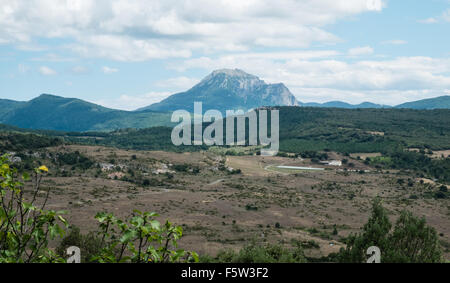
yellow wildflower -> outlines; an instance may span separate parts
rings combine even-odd
[[[39,170],[44,172],[48,172],[50,170],[44,165],[42,166],[41,166],[38,168]]]

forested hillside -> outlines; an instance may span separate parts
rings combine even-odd
[[[350,109],[282,107],[280,111],[280,131],[281,147],[283,151],[298,152],[305,150],[322,150],[327,149],[342,152],[384,152],[397,148],[412,147],[436,149],[450,149],[450,110],[434,110],[430,111],[403,109]]]
[[[359,152],[385,152],[405,148],[425,148],[433,150],[450,149],[450,110],[421,110],[399,109],[348,109],[326,108],[286,107],[276,108],[280,110],[280,142],[282,151],[297,153],[312,150],[316,151],[329,150],[348,153]],[[170,136],[172,128],[166,127],[156,127],[147,129],[124,129],[111,132],[91,132],[83,133],[33,130],[31,132],[43,135],[62,137],[69,141],[107,145],[132,149],[150,150],[154,149],[173,150],[194,150],[193,147],[181,148],[174,147],[171,142]],[[0,125],[0,131],[29,132],[15,127]]]
[[[6,100],[0,100],[0,122],[6,124],[28,129],[40,129],[64,131],[109,131],[124,128],[145,128],[157,126],[170,126],[170,114],[150,111],[144,112],[121,111],[107,108],[78,99],[67,98],[44,94],[36,98],[27,102],[18,102]]]

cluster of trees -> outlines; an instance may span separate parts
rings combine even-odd
[[[385,168],[394,169],[406,169],[415,171],[419,176],[432,178],[444,183],[450,183],[450,158],[437,159],[433,159],[427,156],[423,152],[405,151],[397,151],[387,152],[384,157],[371,158],[367,159],[367,163]]]
[[[57,146],[62,144],[62,140],[58,138],[53,137],[43,136],[33,134],[13,133],[6,132],[4,133],[0,133],[0,152],[13,151],[17,152],[22,151],[26,151],[48,147]]]
[[[185,173],[189,172],[193,174],[197,174],[200,173],[200,168],[197,166],[193,166],[189,164],[175,164],[171,167],[176,171],[181,172],[185,172]]]
[[[314,151],[304,151],[300,153],[300,156],[303,158],[309,158],[315,160],[328,160],[329,157],[327,153],[320,152]]]
[[[95,163],[87,157],[82,154],[78,151],[74,151],[76,152],[60,153],[58,154],[57,159],[59,163],[60,166],[67,165],[68,165],[72,166],[76,168],[80,168],[84,170],[86,170],[92,167]]]
[[[443,261],[442,252],[435,229],[426,225],[425,219],[414,216],[411,212],[403,211],[393,228],[386,210],[383,206],[380,199],[376,198],[373,203],[372,213],[368,221],[364,226],[361,233],[349,236],[346,241],[347,247],[342,248],[340,252],[329,257],[333,261],[349,263],[361,263],[366,261],[367,257],[367,249],[372,246],[378,247],[381,252],[381,262],[386,263],[437,263]]]
[[[84,143],[88,142],[92,144],[101,145],[112,146],[120,148],[139,150],[158,150],[179,152],[190,151],[196,151],[208,148],[205,146],[174,146],[171,140],[171,136],[172,128],[166,127],[152,127],[154,128],[142,129],[125,129],[114,131],[103,137],[101,139],[93,138],[87,140],[69,138],[71,141]]]

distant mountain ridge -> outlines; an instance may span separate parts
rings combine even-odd
[[[360,104],[355,105],[344,102],[338,101],[331,101],[322,104],[318,103],[300,103],[301,106],[306,107],[314,107],[335,108],[355,109],[359,108],[363,109],[372,108],[376,108],[374,109],[383,108],[391,108],[392,106],[376,104],[369,102],[364,102]]]
[[[397,106],[394,108],[422,109],[428,110],[437,109],[450,109],[450,96],[441,96],[436,98],[426,99],[405,103]]]
[[[284,84],[267,84],[262,80],[255,76],[238,69],[221,69],[213,72],[192,88],[185,92],[175,94],[160,102],[141,109],[141,111],[151,110],[158,111],[172,111],[182,109],[192,112],[195,101],[203,102],[203,109],[216,109],[220,111],[241,109],[248,110],[264,106],[298,106],[299,104],[295,97]]]
[[[2,120],[5,115],[21,106],[25,104],[27,102],[22,102],[6,99],[0,99],[0,120]]]
[[[159,126],[174,126],[170,121],[171,111],[181,109],[187,110],[192,112],[195,100],[203,102],[203,111],[210,109],[216,109],[221,111],[240,109],[247,110],[264,106],[291,106],[341,108],[351,109],[362,108],[393,108],[390,106],[366,102],[356,105],[338,101],[333,101],[325,103],[305,103],[299,102],[284,84],[267,84],[262,80],[239,69],[221,69],[213,72],[195,86],[186,92],[175,94],[160,102],[135,111],[125,111],[112,109],[74,98],[68,98],[47,94],[43,94],[38,97],[26,102],[17,101],[6,99],[0,99],[0,123],[15,126],[26,129],[34,129],[83,132],[88,131],[107,131],[128,128],[147,128]],[[450,95],[406,103],[393,107],[397,108],[406,108],[422,110],[433,109],[450,109]]]
[[[67,131],[75,131],[112,130],[124,128],[141,128],[157,126],[166,126],[170,125],[170,115],[167,113],[148,112],[142,113],[117,110],[107,108],[75,98],[66,98],[48,94],[43,94],[38,97],[27,102],[16,102],[5,100],[0,100],[0,104],[1,110],[0,115],[0,123],[11,125],[27,129],[41,129]],[[9,107],[9,109],[2,107],[4,106]]]
[[[386,105],[369,102],[365,102],[355,105],[340,101],[332,101],[324,103],[305,103],[298,101],[285,85],[281,83],[277,84],[267,84],[256,76],[247,73],[239,69],[220,69],[213,72],[188,91],[175,94],[158,103],[136,110],[139,111],[145,111],[149,110],[164,111],[171,111],[182,109],[193,112],[193,105],[195,101],[202,101],[204,109],[217,109],[222,111],[230,109],[242,109],[247,110],[263,106],[291,106],[320,107],[354,109],[381,108],[389,108],[393,107],[398,108],[425,109],[450,109],[450,96],[445,96],[412,102],[395,106]]]
[[[396,108],[401,109],[401,108],[422,110],[443,109],[450,109],[450,96],[441,96],[434,98],[426,99],[405,103],[395,106],[384,105],[368,102],[364,102],[360,104],[355,105],[344,102],[339,101],[335,101],[327,102],[322,104],[318,103],[300,103],[301,106],[308,107],[317,107],[340,108],[353,109],[362,108],[360,109],[369,108]]]

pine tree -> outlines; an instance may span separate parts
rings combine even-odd
[[[356,263],[361,263],[365,262],[367,257],[366,252],[369,247],[374,246],[378,247],[381,252],[381,263],[435,263],[442,262],[442,251],[438,241],[438,236],[436,231],[433,227],[427,226],[424,218],[419,218],[407,211],[403,211],[397,221],[393,231],[391,231],[392,226],[387,215],[387,211],[383,207],[379,198],[376,198],[373,203],[372,213],[368,221],[364,226],[362,232],[358,234],[349,236],[346,241],[347,247],[341,249],[336,258],[337,262]]]
[[[415,217],[411,212],[403,211],[396,225],[392,234],[389,239],[392,248],[385,252],[385,262],[410,263],[429,263],[440,262],[442,259],[442,252],[438,240],[438,236],[434,228],[427,226],[424,218]]]
[[[372,246],[378,246],[382,251],[389,248],[389,242],[386,236],[387,236],[392,226],[387,215],[387,211],[383,207],[381,203],[381,199],[377,198],[373,201],[371,216],[366,224],[364,225],[362,233],[355,235],[350,235],[347,239],[347,245],[346,249],[341,249],[339,256],[339,262],[349,262],[358,263],[365,262],[367,249]]]

